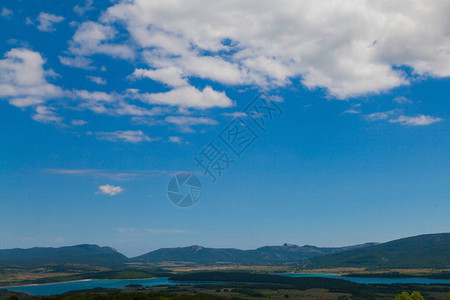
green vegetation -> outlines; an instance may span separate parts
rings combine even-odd
[[[395,300],[425,300],[424,298],[419,292],[415,291],[410,295],[408,292],[404,292],[397,296],[396,296]]]
[[[273,275],[257,274],[238,272],[200,272],[196,273],[181,274],[171,277],[171,280],[185,282],[230,282],[230,284],[225,286],[217,285],[212,285],[208,288],[231,288],[238,289],[243,294],[242,289],[247,289],[249,294],[256,293],[261,293],[260,289],[273,291],[286,290],[297,290],[301,291],[315,289],[325,289],[332,293],[351,294],[353,299],[373,299],[390,297],[392,299],[401,292],[408,290],[412,290],[419,291],[431,298],[439,298],[431,295],[439,295],[442,300],[450,290],[450,286],[444,285],[396,284],[389,285],[375,284],[360,284],[338,279],[332,279],[316,277],[289,277]],[[198,287],[205,287],[201,285]]]
[[[352,273],[344,275],[342,276],[345,277],[353,277],[376,278],[419,278],[440,279],[450,279],[450,272],[446,271],[441,272],[437,271],[435,272],[437,273],[420,273],[420,271],[419,271],[415,274],[408,274],[397,272],[370,273]]]

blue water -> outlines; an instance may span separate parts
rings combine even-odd
[[[34,295],[52,295],[65,293],[69,291],[77,290],[92,289],[97,287],[108,288],[123,288],[127,285],[132,284],[139,284],[145,286],[170,285],[191,284],[195,283],[189,283],[173,282],[168,280],[168,277],[162,277],[160,278],[147,279],[129,280],[99,280],[81,281],[49,284],[31,285],[27,286],[7,287],[3,288],[9,290],[25,292]]]
[[[66,293],[66,292],[76,290],[92,289],[97,287],[108,288],[123,288],[127,285],[132,284],[139,284],[143,286],[172,285],[191,284],[189,285],[202,284],[209,284],[212,282],[206,283],[199,282],[193,283],[173,282],[168,280],[168,277],[161,277],[161,278],[130,280],[98,280],[71,282],[51,284],[45,284],[28,286],[6,287],[4,288],[11,290],[25,292],[34,295],[50,295]],[[414,284],[450,284],[450,280],[443,280],[420,278],[369,278],[347,277],[341,277],[337,275],[329,273],[315,273],[311,274],[301,273],[291,273],[287,274],[277,274],[280,275],[290,277],[319,277],[337,279],[342,279],[358,283],[367,284],[393,284],[397,283]]]
[[[335,279],[341,279],[363,284],[398,284],[396,283],[403,284],[450,284],[450,280],[438,279],[416,278],[373,278],[351,277],[342,277],[335,274],[327,273],[316,273],[312,274],[302,273],[288,273],[286,274],[278,274],[280,275],[290,277],[319,277]]]

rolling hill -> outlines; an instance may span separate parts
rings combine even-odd
[[[310,268],[353,267],[380,268],[450,268],[450,233],[443,233],[439,234],[430,234],[422,235],[400,239],[364,248],[350,250],[345,252],[329,254],[312,258],[302,262],[302,266]]]

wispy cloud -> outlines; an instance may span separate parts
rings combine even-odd
[[[145,230],[149,233],[156,234],[179,234],[187,232],[185,230],[173,229],[162,229],[148,228]]]
[[[360,114],[361,112],[361,111],[353,109],[350,109],[345,111],[341,114]]]
[[[152,138],[146,135],[143,131],[139,130],[134,131],[132,130],[127,130],[123,131],[119,130],[120,131],[108,132],[88,132],[87,135],[96,135],[97,139],[110,141],[113,142],[124,142],[133,143],[150,142],[158,140],[160,138]]]
[[[437,122],[443,121],[443,119],[438,117],[433,117],[424,115],[410,116],[402,115],[397,118],[389,121],[392,123],[400,123],[401,125],[416,126],[423,126],[430,125]]]
[[[9,18],[8,19],[12,17],[13,13],[14,12],[6,8],[2,8],[1,13],[0,11],[0,16],[5,18]]]
[[[133,236],[149,234],[180,234],[188,232],[187,230],[176,229],[158,228],[117,228],[117,231],[122,234],[132,235]]]
[[[400,104],[410,103],[414,102],[413,101],[403,96],[398,96],[394,98],[393,101]]]
[[[378,112],[377,112],[369,114],[366,115],[365,118],[370,121],[374,121],[385,120],[389,118],[389,117],[395,113],[395,111],[394,111],[390,110],[392,111]]]
[[[105,195],[114,196],[118,194],[122,193],[126,190],[119,186],[115,186],[108,184],[104,185],[102,185],[98,187],[98,192],[97,190],[96,194],[101,194]]]
[[[96,178],[106,178],[111,180],[124,181],[140,178],[171,175],[177,171],[159,170],[152,170],[144,171],[136,170],[116,171],[93,169],[46,169],[45,172],[55,174],[65,175],[80,176],[84,176]]]
[[[36,107],[34,116],[32,114],[32,119],[38,122],[43,123],[60,123],[63,119],[63,118],[57,115],[52,108],[41,105],[40,105]]]
[[[204,117],[199,117],[179,116],[169,116],[165,118],[165,122],[176,125],[183,131],[189,132],[193,132],[192,126],[201,125],[216,125],[219,123],[215,120],[210,118]]]
[[[83,120],[72,120],[71,123],[71,125],[76,126],[82,126],[87,124],[87,121]]]
[[[232,118],[243,117],[247,117],[248,115],[247,113],[238,111],[236,111],[234,112],[222,113],[223,116]]]

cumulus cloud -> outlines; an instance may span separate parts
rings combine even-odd
[[[76,56],[85,56],[97,54],[104,54],[119,58],[128,59],[132,58],[134,54],[133,50],[126,45],[109,43],[117,36],[117,31],[114,27],[90,21],[81,24],[75,33],[70,43],[69,51]]]
[[[64,17],[55,15],[49,13],[41,12],[37,18],[38,24],[37,28],[39,31],[50,32],[51,32],[55,30],[53,27],[54,24],[62,22],[64,19]]]
[[[418,126],[423,126],[430,125],[434,123],[442,121],[444,119],[437,117],[433,117],[424,115],[410,116],[409,116],[402,115],[397,118],[392,120],[390,120],[390,122],[395,123],[400,123],[401,125]]]
[[[106,185],[102,185],[98,187],[98,192],[97,190],[96,194],[102,194],[112,196],[119,194],[125,191],[126,190],[119,186],[115,186],[107,184]]]
[[[114,142],[125,142],[132,143],[149,142],[157,140],[156,138],[152,138],[146,135],[143,131],[139,130],[134,131],[132,130],[127,130],[123,131],[119,130],[120,131],[108,132],[96,132],[94,133],[90,132],[87,134],[92,134],[96,136],[98,139],[102,140],[106,140]]]
[[[47,82],[46,76],[50,74],[44,70],[43,66],[45,62],[40,53],[30,50],[22,48],[14,48],[5,54],[5,59],[0,60],[0,98],[7,98],[12,105],[23,107],[42,103],[46,99],[57,97],[62,95],[62,90],[58,87]]]
[[[124,24],[136,43],[144,50],[144,56],[151,69],[148,77],[176,87],[186,78],[199,77],[230,85],[255,84],[262,86],[277,86],[289,84],[298,80],[310,89],[323,88],[331,95],[340,99],[385,91],[403,85],[409,84],[410,78],[396,66],[409,66],[416,75],[430,75],[436,77],[450,76],[450,52],[446,50],[450,42],[449,25],[450,3],[446,1],[427,2],[418,0],[390,2],[347,0],[331,3],[325,0],[287,1],[256,0],[252,1],[210,1],[196,0],[186,3],[179,0],[155,1],[136,0],[121,2],[109,8],[100,21],[111,24],[118,22]],[[177,80],[169,82],[165,76],[169,70],[177,70]]]
[[[150,104],[155,104],[175,106],[186,107],[191,107],[201,109],[205,109],[213,107],[227,107],[235,105],[232,100],[228,98],[224,92],[218,92],[207,86],[202,91],[192,86],[188,86],[169,90],[171,91],[160,93],[146,93],[137,95],[141,100]]]

